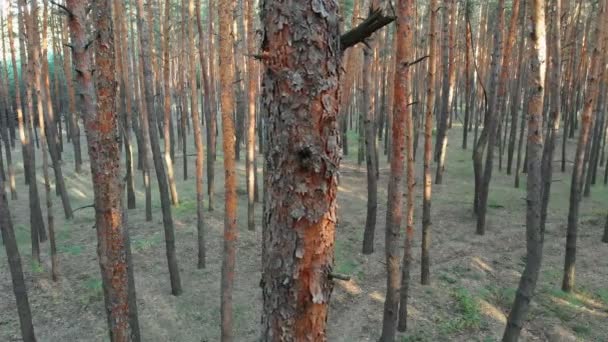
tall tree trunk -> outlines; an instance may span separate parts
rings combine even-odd
[[[7,16],[7,27],[11,57],[11,62],[14,82],[15,104],[18,124],[18,128],[22,151],[22,158],[24,166],[24,176],[27,185],[29,178],[29,159],[27,153],[29,141],[29,138],[26,134],[23,107],[21,97],[21,85],[17,67],[16,57],[13,28],[13,23],[12,10],[9,9]],[[22,73],[24,64],[25,66],[25,61],[21,59]]]
[[[209,60],[207,69],[208,71],[210,87],[210,106],[211,108],[207,122],[207,188],[209,200],[208,209],[213,212],[215,200],[215,175],[214,162],[216,161],[217,149],[217,115],[218,109],[217,102],[215,73],[216,69],[215,60],[216,62],[215,51],[216,46],[215,21],[215,16],[217,12],[215,4],[215,0],[208,0],[208,28],[210,36],[209,43]]]
[[[68,46],[67,29],[67,15],[66,17],[64,27],[66,28],[62,30],[62,40],[64,45],[63,52],[64,69],[69,105],[68,110],[69,130],[68,130],[74,150],[75,173],[81,173],[82,169],[82,155],[80,143],[79,113],[76,109],[76,97],[73,84],[72,65],[70,47]]]
[[[306,340],[327,341],[326,326],[329,301],[333,287],[331,276],[334,253],[334,239],[336,216],[337,177],[340,160],[340,133],[338,121],[338,80],[341,64],[340,57],[338,8],[336,2],[328,0],[294,2],[286,12],[282,1],[264,1],[262,11],[263,34],[262,51],[266,68],[263,83],[263,103],[267,130],[264,209],[262,286],[263,290],[262,341]],[[290,70],[294,78],[281,77],[281,70]]]
[[[401,100],[398,106],[405,106],[405,127],[406,167],[407,198],[406,203],[406,233],[404,245],[401,286],[400,295],[398,328],[399,332],[405,332],[407,328],[409,290],[410,286],[410,275],[413,258],[412,253],[412,247],[414,236],[415,167],[414,158],[415,153],[414,146],[414,125],[412,115],[412,95],[410,84],[413,72],[409,65],[411,63],[412,55],[410,47],[414,45],[414,32],[416,28],[415,21],[411,19],[415,12],[415,0],[400,0],[397,5],[398,16],[396,33],[404,38],[401,42],[398,38],[396,58],[399,64],[398,70],[401,75],[398,85],[406,98],[400,98],[396,94],[395,98]],[[455,74],[450,76],[450,87],[454,88]],[[452,20],[456,21],[456,10],[452,9]],[[452,46],[452,54],[457,48]],[[451,63],[456,62],[453,57]],[[453,68],[450,72],[455,72]],[[406,71],[400,70],[406,68]],[[452,92],[450,96],[454,96]],[[447,145],[442,148],[447,148]]]
[[[596,22],[595,33],[595,41],[590,48],[591,52],[591,61],[588,80],[585,92],[585,102],[581,117],[581,127],[575,156],[570,191],[570,200],[568,217],[566,247],[563,282],[562,283],[562,291],[570,292],[574,288],[575,276],[576,248],[577,240],[578,220],[580,205],[583,176],[584,159],[587,146],[589,142],[590,132],[593,125],[593,114],[599,95],[600,84],[605,69],[603,60],[606,49],[604,38],[606,34],[606,21],[608,21],[606,6],[606,0],[600,0],[600,5]]]
[[[561,117],[561,108],[562,104],[561,95],[561,67],[562,63],[561,54],[561,6],[562,0],[552,0],[549,2],[551,17],[551,26],[549,31],[550,41],[548,52],[550,59],[550,66],[549,81],[550,89],[549,93],[550,99],[549,117],[548,130],[546,136],[546,142],[544,148],[542,162],[543,192],[542,195],[541,220],[541,230],[544,234],[553,176],[553,167],[554,153]]]
[[[151,6],[150,1],[144,6],[143,0],[137,0],[137,23],[141,48],[141,62],[143,66],[143,81],[145,105],[148,115],[148,119],[150,142],[160,195],[165,238],[166,252],[170,277],[172,293],[175,297],[182,293],[181,283],[175,248],[175,235],[169,192],[166,175],[161,154],[157,129],[157,116],[154,109],[153,83],[152,66],[150,62],[151,55],[149,23],[145,17],[145,6]]]
[[[248,223],[247,225],[249,230],[255,230],[255,193],[256,189],[255,182],[257,175],[257,169],[255,161],[256,155],[255,147],[256,143],[256,131],[255,133],[258,78],[258,66],[256,61],[251,56],[257,53],[258,49],[255,28],[255,0],[247,0],[246,4],[247,10],[247,48],[249,56],[247,60],[248,86],[247,84],[248,94],[247,119],[247,156],[246,163],[248,206]]]
[[[456,5],[455,0],[447,0],[447,8],[444,8],[444,35],[447,33],[444,37],[443,52],[443,83],[441,114],[437,133],[436,152],[437,169],[435,181],[436,184],[442,184],[445,167],[445,160],[447,152],[448,138],[448,121],[453,110],[453,101],[455,97],[456,84],[456,73],[455,56],[456,52],[455,39],[455,24],[457,20],[456,13]],[[449,26],[449,32],[445,31]]]
[[[92,8],[97,40],[95,60],[95,86],[93,83],[91,47],[87,37],[87,3],[82,0],[67,0],[66,5],[70,11],[69,24],[71,35],[73,59],[77,71],[76,80],[83,115],[85,122],[93,186],[99,262],[103,285],[108,327],[111,341],[132,341],[131,335],[140,333],[135,331],[130,319],[131,304],[129,296],[136,290],[129,283],[129,268],[127,262],[128,239],[126,238],[122,205],[122,191],[118,121],[116,109],[115,57],[111,17],[107,15],[111,8],[110,0],[95,1]]]
[[[507,88],[507,81],[511,52],[516,37],[519,14],[520,0],[514,0],[512,15],[510,22],[507,40],[502,53],[495,49],[495,59],[502,59],[498,81],[496,85],[497,89],[491,92],[494,99],[490,101],[490,112],[486,116],[486,121],[483,129],[488,129],[488,136],[486,156],[483,178],[479,192],[477,227],[476,232],[480,235],[484,235],[486,228],[486,223],[487,203],[490,189],[490,185],[493,169],[494,155],[494,151],[497,141],[500,137],[501,132],[499,127],[503,117],[503,113],[506,106]],[[503,15],[499,14],[497,30],[495,33],[495,42],[499,49],[502,45],[502,29],[504,20]],[[499,2],[497,10],[501,13],[503,12],[504,2]]]
[[[6,253],[13,286],[13,290],[16,300],[22,338],[24,342],[36,342],[36,339],[32,322],[32,318],[25,281],[23,273],[21,260],[13,227],[5,190],[4,180],[0,177],[0,231]],[[17,87],[16,91],[19,91]]]
[[[408,105],[411,98],[409,85],[411,76],[411,51],[409,47],[413,45],[413,25],[412,20],[415,3],[411,0],[400,0],[397,5],[397,17],[395,54],[394,104],[389,185],[388,190],[385,242],[385,251],[387,270],[387,292],[384,307],[381,341],[386,342],[394,341],[396,332],[398,315],[403,314],[405,319],[400,320],[399,327],[402,331],[407,315],[407,300],[409,280],[409,267],[403,277],[400,273],[399,248],[400,229],[403,213],[402,205],[403,195],[404,152],[407,148],[408,168],[408,191],[412,185],[410,177],[413,159],[412,150],[413,146],[412,133],[412,107]],[[404,254],[405,268],[411,257],[411,241],[413,237],[413,208],[408,197],[408,209],[406,213],[407,230],[405,244],[406,250]],[[406,284],[401,284],[402,279]]]
[[[32,247],[32,257],[34,262],[40,263],[40,247],[39,242],[46,241],[45,226],[41,208],[37,184],[35,148],[29,139],[27,149],[27,156],[30,160],[29,175],[29,199],[31,234],[30,235]],[[19,14],[24,34],[27,34],[28,39],[27,46],[29,48],[27,65],[28,73],[26,84],[26,117],[28,117],[28,136],[33,137],[34,108],[33,93],[35,86],[35,64],[38,56],[33,51],[33,41],[37,33],[34,34],[32,13],[28,14],[27,5],[25,0],[19,2],[20,8]]]
[[[503,342],[517,341],[529,310],[530,303],[534,293],[542,261],[543,235],[540,216],[543,186],[541,170],[541,163],[543,147],[543,103],[546,65],[545,0],[528,0],[529,14],[530,70],[528,79],[531,96],[527,110],[528,118],[528,158],[526,228],[526,264],[520,280],[513,306],[509,314],[503,337]]]
[[[517,125],[521,102],[522,89],[521,85],[523,81],[523,62],[525,54],[525,34],[522,34],[519,38],[518,48],[518,53],[516,75],[519,75],[514,82],[514,88],[512,92],[512,96],[510,110],[511,120],[509,132],[509,140],[507,150],[507,173],[509,176],[512,172],[513,161],[517,134]],[[524,5],[522,8],[520,18],[520,26],[521,30],[524,30],[526,17],[526,9],[525,2],[530,0],[524,0]],[[519,169],[519,163],[517,167]]]
[[[375,126],[375,113],[372,96],[373,86],[372,79],[373,74],[372,61],[373,48],[375,41],[370,36],[365,43],[369,44],[364,48],[362,69],[363,85],[363,93],[362,95],[364,122],[365,154],[367,171],[367,211],[363,241],[362,254],[372,254],[374,245],[374,236],[376,223],[377,209],[377,203],[376,150],[375,145],[376,141]]]
[[[197,228],[198,258],[197,267],[200,269],[205,267],[206,259],[204,217],[204,212],[203,193],[204,195],[203,180],[204,175],[203,172],[204,158],[203,143],[201,129],[201,123],[198,106],[198,93],[196,75],[196,67],[195,28],[193,22],[195,18],[195,5],[194,0],[189,0],[189,18],[188,33],[190,60],[190,68],[191,108],[192,119],[194,138],[196,150],[196,181],[197,203]]]
[[[430,255],[431,233],[432,222],[431,221],[431,205],[432,183],[431,169],[432,161],[432,144],[433,116],[435,99],[436,65],[435,60],[437,53],[437,20],[438,0],[431,0],[430,4],[429,15],[430,26],[429,27],[429,59],[427,83],[427,91],[425,121],[425,136],[424,151],[423,200],[421,254],[421,284],[426,285],[430,285]],[[466,124],[463,130],[467,131]],[[466,149],[466,144],[462,146]],[[470,36],[470,29],[468,29],[469,34]]]
[[[172,111],[171,110],[171,90],[170,67],[170,57],[169,53],[170,41],[170,29],[171,11],[170,0],[165,0],[165,21],[163,27],[163,33],[162,37],[163,41],[163,73],[164,95],[164,121],[163,125],[164,147],[164,154],[165,164],[167,168],[168,181],[172,205],[179,205],[179,198],[174,176],[173,163],[171,155],[171,146],[172,142],[170,132]],[[191,74],[196,86],[196,67]],[[194,43],[191,44],[191,55],[194,55]],[[191,63],[195,65],[196,58],[191,58]],[[198,99],[198,96],[193,97]],[[195,92],[196,88],[192,91]]]
[[[236,247],[238,231],[237,226],[237,205],[235,151],[235,129],[233,117],[235,108],[234,97],[234,55],[232,51],[232,46],[233,28],[232,30],[234,2],[230,0],[219,0],[218,9],[220,40],[219,51],[220,63],[221,105],[223,143],[225,180],[224,184],[225,198],[224,237],[221,284],[221,337],[223,342],[229,342],[234,340],[233,329],[233,315],[232,302],[236,256]]]

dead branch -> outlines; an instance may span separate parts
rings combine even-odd
[[[393,15],[389,16],[385,16],[382,9],[370,9],[370,13],[367,19],[366,19],[356,27],[341,35],[340,40],[341,50],[343,51],[363,41],[374,33],[392,22],[397,18]]]

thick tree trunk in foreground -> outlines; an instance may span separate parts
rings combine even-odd
[[[25,281],[23,273],[21,260],[9,210],[8,202],[4,188],[5,185],[3,179],[0,178],[0,230],[6,253],[13,286],[14,295],[16,296],[17,307],[22,337],[24,342],[36,342],[32,318]]]
[[[507,322],[502,341],[507,342],[517,341],[527,316],[540,271],[542,259],[543,239],[543,233],[541,227],[541,215],[543,183],[541,172],[541,164],[543,148],[543,103],[546,65],[545,0],[528,0],[530,18],[528,24],[529,28],[530,58],[531,63],[528,87],[532,93],[527,110],[528,116],[528,148],[527,201],[526,224],[526,244],[527,250],[525,267],[520,280],[515,299]]]
[[[234,340],[233,316],[233,306],[232,302],[236,259],[237,235],[238,235],[237,222],[236,164],[235,159],[235,129],[233,115],[235,109],[234,92],[234,55],[232,51],[232,30],[234,0],[219,0],[218,8],[220,40],[219,48],[220,66],[221,102],[222,126],[225,180],[224,185],[225,197],[224,236],[221,281],[221,337],[223,342],[229,342]]]
[[[595,34],[596,43],[592,47],[591,62],[585,95],[585,102],[581,117],[581,124],[577,148],[575,155],[570,192],[570,202],[569,206],[564,271],[562,286],[563,291],[569,292],[574,288],[575,276],[576,248],[577,240],[578,220],[584,171],[583,171],[585,155],[589,141],[591,128],[593,125],[593,113],[596,106],[599,95],[600,84],[605,68],[603,63],[605,48],[604,39],[606,32],[606,22],[608,19],[606,8],[606,0],[600,0],[600,6],[596,23]]]
[[[334,253],[334,237],[336,218],[337,177],[340,160],[340,133],[338,121],[338,80],[341,63],[338,11],[337,2],[328,0],[294,2],[286,13],[281,1],[268,0],[263,3],[262,20],[264,30],[262,48],[267,69],[264,77],[263,112],[267,113],[266,123],[268,141],[265,145],[265,178],[262,287],[263,291],[262,341],[327,341],[326,326],[329,301],[333,287],[331,276]],[[282,77],[283,70],[288,70],[292,77]]]
[[[151,54],[149,23],[144,16],[145,12],[143,0],[137,0],[137,22],[142,51],[141,52],[141,62],[143,66],[143,77],[144,99],[146,110],[148,114],[148,119],[150,142],[160,195],[165,238],[166,252],[171,284],[172,294],[176,296],[180,295],[182,291],[181,283],[175,248],[175,236],[168,184],[160,149],[157,125],[157,116],[154,109],[154,98],[152,88],[154,81],[152,77]],[[150,6],[149,1],[145,6]]]
[[[126,221],[123,216],[119,134],[116,106],[115,60],[112,21],[106,14],[110,12],[111,5],[110,0],[97,1],[92,7],[97,40],[95,62],[96,77],[94,86],[91,61],[92,57],[87,32],[87,10],[86,1],[78,0],[69,0],[65,3],[72,13],[68,20],[71,33],[73,60],[78,71],[76,81],[86,130],[93,186],[99,262],[102,279],[109,332],[111,341],[128,341],[137,340],[131,337],[140,333],[133,328],[130,313],[135,302],[130,300],[130,296],[135,294],[135,290],[129,282],[129,266],[127,262],[128,246],[128,239],[124,230]],[[99,91],[96,95],[95,85]]]

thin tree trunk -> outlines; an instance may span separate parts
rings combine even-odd
[[[432,183],[431,167],[432,163],[432,145],[433,115],[435,99],[436,65],[435,60],[437,53],[437,18],[436,13],[438,5],[438,0],[431,0],[429,14],[430,19],[429,50],[429,61],[427,83],[427,91],[425,121],[425,137],[424,152],[423,201],[421,255],[421,284],[426,285],[430,285],[430,255],[431,233],[432,222],[431,221],[431,205]],[[467,145],[463,143],[463,149]],[[464,130],[467,131],[466,124]],[[469,34],[471,29],[468,29]]]
[[[247,184],[248,206],[248,223],[247,225],[249,230],[255,230],[255,179],[257,175],[257,170],[255,162],[256,155],[255,150],[255,144],[256,136],[255,128],[256,120],[256,109],[258,81],[257,62],[252,57],[247,57],[248,89],[247,126],[247,155],[246,164]],[[255,38],[256,34],[254,30],[255,10],[255,0],[247,0],[246,4],[247,10],[247,49],[250,56],[256,54],[258,49]]]
[[[174,176],[173,163],[171,155],[171,143],[172,143],[170,131],[171,111],[171,98],[170,59],[169,51],[170,43],[170,25],[171,15],[170,0],[166,0],[165,5],[165,21],[163,27],[163,73],[164,95],[164,122],[163,126],[164,146],[164,154],[165,164],[167,168],[168,181],[171,198],[171,203],[176,206],[180,203]],[[191,74],[196,85],[196,67]],[[194,55],[194,44],[191,45],[191,55]],[[191,63],[195,63],[196,58],[192,58]]]
[[[0,231],[6,253],[13,286],[13,290],[16,300],[22,338],[24,342],[36,342],[36,339],[32,322],[32,318],[25,281],[23,273],[21,260],[9,210],[8,202],[4,188],[4,180],[0,177]],[[20,91],[16,87],[17,92]]]
[[[373,87],[372,80],[372,52],[373,47],[367,46],[364,49],[362,69],[363,85],[363,96],[362,100],[363,104],[364,120],[365,153],[367,172],[367,211],[362,250],[362,254],[372,254],[374,245],[374,235],[376,223],[377,209],[377,199],[376,154],[375,143],[376,141],[374,121],[375,122],[372,94]],[[374,41],[367,40],[368,45],[374,46]]]
[[[196,74],[195,35],[195,28],[193,22],[195,18],[195,5],[194,0],[189,0],[188,7],[189,11],[188,24],[188,33],[190,60],[190,69],[191,109],[194,138],[196,150],[196,181],[197,203],[197,230],[198,258],[197,267],[200,269],[205,267],[206,260],[205,237],[203,192],[204,194],[203,181],[203,172],[204,158],[203,143],[201,129],[201,122],[198,107],[198,91],[197,87]]]
[[[175,236],[168,184],[160,150],[159,141],[157,130],[157,117],[154,110],[154,99],[152,89],[154,80],[152,78],[152,66],[150,62],[151,55],[149,23],[144,16],[146,12],[143,0],[137,0],[137,23],[141,48],[141,61],[144,73],[143,78],[145,105],[148,115],[148,119],[150,142],[160,195],[167,257],[172,293],[175,296],[181,295],[182,291],[181,283],[175,248]],[[150,6],[149,1],[145,6]]]
[[[575,276],[576,248],[577,239],[578,219],[579,214],[585,152],[589,141],[590,131],[594,121],[593,114],[599,95],[599,90],[604,70],[603,58],[605,50],[605,44],[604,39],[606,32],[605,23],[608,19],[605,0],[601,0],[596,23],[595,34],[596,40],[595,44],[591,48],[591,62],[585,95],[585,102],[581,118],[581,126],[573,169],[570,192],[570,200],[568,218],[565,261],[564,266],[564,275],[562,285],[562,291],[569,292],[574,288]]]

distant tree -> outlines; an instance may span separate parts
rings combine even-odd
[[[158,134],[157,116],[155,112],[153,89],[152,91],[153,84],[151,59],[150,24],[145,16],[147,6],[151,5],[150,0],[144,5],[144,0],[137,0],[137,22],[141,52],[141,64],[143,67],[143,81],[145,109],[147,114],[150,142],[160,195],[165,239],[166,251],[171,284],[172,295],[178,296],[182,293],[182,289],[175,247],[175,233],[170,201],[169,188],[160,149]]]

